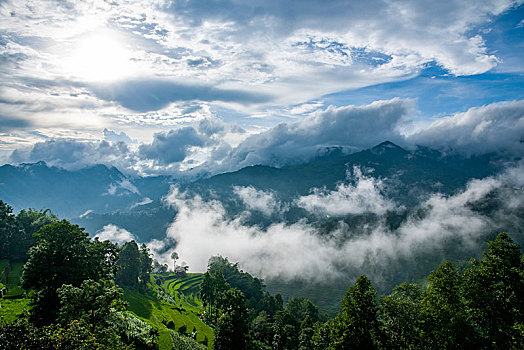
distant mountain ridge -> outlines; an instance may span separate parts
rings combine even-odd
[[[281,200],[291,200],[295,197],[309,194],[312,188],[334,189],[339,183],[352,181],[347,174],[356,166],[367,176],[383,179],[387,184],[388,195],[399,203],[414,205],[420,193],[429,192],[453,193],[473,178],[481,178],[494,174],[501,169],[494,154],[467,158],[443,154],[423,147],[410,152],[388,140],[372,148],[351,154],[345,154],[338,149],[331,148],[310,162],[279,168],[261,165],[255,165],[233,172],[216,175],[179,186],[181,190],[207,197],[211,196],[229,204],[231,210],[241,210],[233,189],[234,186],[251,186],[258,190],[274,192]],[[98,165],[74,171],[70,171],[47,165],[44,161],[32,164],[6,165],[0,166],[0,198],[18,210],[30,207],[38,209],[50,208],[58,215],[80,223],[93,233],[110,223],[123,227],[146,240],[151,237],[160,238],[175,214],[175,210],[163,206],[162,199],[169,191],[171,185],[177,183],[176,179],[167,176],[134,178],[125,176],[117,168]]]
[[[215,192],[224,195],[231,191],[231,186],[252,186],[260,190],[269,190],[277,192],[280,196],[289,197],[308,194],[311,188],[321,188],[334,189],[337,184],[347,180],[348,171],[355,167],[361,168],[366,175],[395,181],[397,190],[413,189],[439,191],[445,193],[451,193],[468,182],[471,178],[482,178],[494,174],[500,170],[494,155],[487,155],[467,158],[456,156],[448,156],[437,151],[425,148],[419,148],[414,151],[409,151],[389,141],[386,141],[372,148],[347,155],[335,150],[304,164],[278,168],[268,166],[258,165],[244,168],[238,171],[218,175],[182,186],[182,188],[203,192],[211,189]],[[401,193],[391,193],[400,197]],[[409,200],[406,195],[404,200]]]
[[[97,165],[74,171],[69,171],[58,167],[48,166],[44,161],[30,164],[11,165],[7,164],[0,167],[0,198],[16,209],[31,207],[38,209],[45,208],[50,208],[60,216],[70,218],[80,216],[88,211],[104,213],[130,209],[134,203],[138,203],[152,196],[159,197],[169,189],[169,179],[164,177],[150,178],[133,180],[127,177],[114,167],[109,168],[103,165]]]

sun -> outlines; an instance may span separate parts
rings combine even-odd
[[[125,78],[132,74],[131,52],[127,47],[126,41],[113,32],[103,31],[84,36],[73,45],[70,55],[65,59],[64,66],[68,73],[77,78],[88,81],[97,82],[106,82],[118,80]]]

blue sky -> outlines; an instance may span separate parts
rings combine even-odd
[[[227,171],[255,163],[279,166],[312,158],[323,147],[338,145],[352,152],[389,139],[410,148],[418,144],[470,154],[495,151],[521,157],[524,137],[524,6],[522,1],[350,1],[241,1],[231,0],[197,1],[157,0],[24,1],[6,0],[0,2],[0,162],[5,163],[44,161],[57,166],[76,168],[99,163],[117,166],[126,173],[147,175],[166,174],[180,176]]]

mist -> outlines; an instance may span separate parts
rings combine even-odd
[[[178,187],[173,187],[164,202],[179,211],[166,233],[166,242],[176,241],[176,248],[156,240],[151,248],[161,262],[168,263],[171,252],[176,249],[181,259],[189,263],[190,271],[201,272],[206,270],[208,259],[215,255],[227,256],[230,261],[239,262],[243,269],[261,278],[302,279],[314,282],[327,282],[334,279],[355,277],[365,273],[379,285],[389,271],[399,267],[401,262],[426,253],[444,250],[451,240],[465,249],[482,250],[486,235],[496,234],[495,230],[506,230],[510,235],[522,225],[522,211],[524,207],[524,166],[520,164],[494,177],[472,180],[460,191],[452,195],[434,193],[412,210],[397,228],[391,230],[382,219],[387,211],[403,209],[383,194],[384,181],[365,176],[355,170],[354,184],[341,184],[333,191],[312,188],[311,194],[294,200],[295,204],[314,212],[327,212],[334,216],[325,220],[333,220],[334,229],[327,234],[321,234],[318,225],[305,219],[292,223],[286,223],[283,219],[264,228],[247,224],[245,219],[253,209],[270,214],[283,206],[275,194],[258,191],[251,187],[234,189],[245,204],[245,210],[232,217],[219,200],[204,200],[199,196],[180,191]],[[351,213],[371,213],[378,215],[378,219],[352,228],[341,220],[336,219]],[[478,209],[488,202],[497,203],[497,207],[488,211]]]

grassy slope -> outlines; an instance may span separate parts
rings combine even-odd
[[[197,314],[201,312],[200,305],[202,304],[198,298],[198,290],[202,275],[198,274],[189,274],[183,278],[178,278],[173,274],[164,274],[162,275],[152,275],[152,283],[153,289],[160,293],[164,293],[169,295],[173,304],[166,301],[158,301],[139,292],[128,288],[124,288],[124,298],[129,304],[129,310],[133,312],[139,317],[149,322],[159,329],[160,334],[158,341],[161,349],[171,349],[171,338],[167,326],[169,325],[172,329],[177,330],[184,326],[186,327],[186,333],[191,333],[194,327],[197,333],[196,340],[202,344],[207,336],[209,346],[211,346],[213,341],[213,330],[199,319]]]
[[[6,278],[6,286],[8,290],[5,296],[10,298],[8,299],[4,298],[0,298],[0,320],[9,323],[14,321],[29,308],[29,299],[22,298],[24,291],[20,285],[20,278],[22,274],[23,263],[15,263],[11,264],[9,273],[7,267],[10,265],[8,260],[0,260],[0,273],[5,272],[6,276],[1,276]]]

